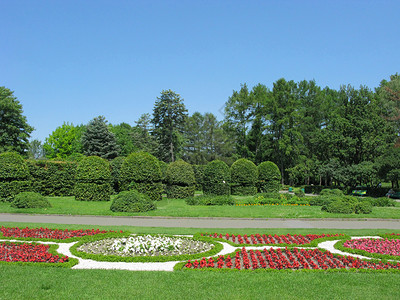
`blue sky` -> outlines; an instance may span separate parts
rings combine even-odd
[[[280,78],[297,81],[315,79],[318,85],[337,89],[343,84],[356,86],[365,85],[372,89],[378,86],[380,81],[400,71],[400,0],[355,1],[327,0],[303,1],[201,1],[150,1],[59,0],[43,1],[0,0],[0,85],[11,89],[22,105],[29,124],[36,128],[31,137],[44,141],[54,129],[66,122],[83,125],[98,115],[104,115],[111,124],[125,122],[133,125],[142,113],[151,113],[156,99],[164,89],[171,89],[181,95],[190,114],[196,112],[211,112],[222,120],[221,109],[233,90],[239,90],[241,83],[246,83],[251,87],[261,82],[270,88]]]

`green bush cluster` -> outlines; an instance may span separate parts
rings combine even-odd
[[[196,190],[201,191],[203,187],[203,183],[205,168],[207,167],[204,165],[192,165],[194,173],[196,184]]]
[[[186,198],[185,202],[189,205],[208,205],[206,206],[213,205],[220,205],[218,206],[225,205],[234,205],[235,203],[234,199],[231,196],[227,195],[212,196],[210,195],[203,195],[194,197]]]
[[[111,183],[111,174],[109,164],[106,160],[101,158],[97,156],[89,156],[80,161],[77,168],[76,177],[76,182],[74,190],[75,199],[81,201],[109,201],[112,192]]]
[[[209,195],[231,195],[231,190],[230,185],[231,177],[230,170],[228,166],[225,162],[218,160],[210,161],[206,166],[204,170],[203,187],[204,194]]]
[[[24,192],[17,194],[14,198],[13,202],[11,202],[11,207],[18,208],[47,208],[51,207],[51,205],[47,199],[45,197],[38,193],[34,192]]]
[[[121,168],[125,160],[125,157],[117,157],[110,161],[111,174],[112,178],[112,186],[114,193],[118,193],[122,190],[120,189],[121,181]]]
[[[257,183],[258,191],[262,193],[269,192],[277,192],[280,190],[281,186],[281,174],[279,169],[277,165],[274,163],[270,161],[266,161],[264,162],[263,162],[257,166],[258,174],[258,181]]]
[[[321,189],[320,195],[323,196],[344,196],[344,194],[342,190],[338,189],[323,189],[322,191]]]
[[[116,212],[144,212],[156,209],[156,205],[154,203],[150,198],[150,197],[135,190],[131,190],[127,191],[123,191],[118,194],[114,199],[110,207],[110,210]]]
[[[152,155],[146,152],[136,152],[130,154],[125,160],[121,167],[120,177],[121,183],[121,190],[127,190],[134,189],[149,196],[154,201],[158,201],[162,199],[162,195],[163,189],[161,179],[162,181],[162,173],[159,161]]]
[[[30,176],[28,167],[25,161],[19,154],[12,152],[5,152],[0,154],[0,201],[5,202],[12,202],[17,194],[22,192],[29,191],[31,188]]]
[[[359,200],[363,198],[358,198],[350,196],[333,196],[329,197],[325,196],[325,201],[321,209],[323,211],[334,213],[350,214],[354,213],[359,214],[368,214],[372,212],[372,205],[369,201]]]
[[[169,164],[166,172],[166,176],[167,188],[166,190],[168,198],[185,198],[194,196],[195,188],[195,178],[192,166],[182,160],[179,160]]]
[[[248,204],[293,204],[304,205],[309,204],[309,202],[308,198],[300,197],[294,196],[296,195],[286,194],[281,194],[277,192],[272,192],[270,193],[261,193],[254,196],[253,199],[248,200]]]
[[[256,184],[258,177],[257,169],[256,165],[252,162],[246,159],[242,158],[234,162],[231,167],[231,173],[232,187],[231,191],[233,195],[255,195],[257,192]]]
[[[41,160],[36,161],[34,160],[28,160],[27,163],[29,171],[31,175],[32,187],[32,191],[39,193],[45,196],[72,196],[74,193],[75,177],[76,173],[77,163],[73,162]]]

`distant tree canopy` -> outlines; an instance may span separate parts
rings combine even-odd
[[[29,125],[26,118],[23,114],[22,106],[13,93],[14,92],[0,85],[0,152],[14,151],[22,154],[26,154],[29,144],[29,137],[34,128]]]

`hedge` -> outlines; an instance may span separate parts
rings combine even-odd
[[[234,162],[231,167],[232,192],[233,195],[255,195],[257,192],[256,184],[258,176],[257,169],[256,165],[252,162],[246,159],[242,158]]]
[[[31,176],[32,184],[32,191],[39,193],[45,196],[70,196],[74,195],[74,191],[75,179],[77,164],[76,162],[55,161],[41,160],[37,161],[33,160],[28,160],[27,163]]]
[[[206,166],[207,165],[192,165],[194,173],[196,184],[196,190],[200,190],[199,191],[203,189],[204,181],[203,183],[204,178],[204,174]]]
[[[125,160],[125,157],[117,157],[110,161],[111,172],[112,180],[112,186],[115,193],[119,193],[121,191],[120,187],[121,183],[121,176],[120,178],[121,173],[121,169],[123,164]]]
[[[146,152],[136,152],[130,154],[125,160],[121,167],[120,177],[121,185],[121,190],[135,189],[149,196],[152,200],[157,201],[162,200],[162,174],[159,161],[152,155]]]
[[[274,163],[270,161],[266,161],[257,166],[258,174],[258,181],[257,183],[258,191],[263,193],[268,192],[277,192],[280,190],[281,186],[281,174],[279,169],[277,165]]]
[[[106,160],[96,156],[90,156],[83,159],[78,165],[76,175],[76,182],[74,190],[75,199],[82,201],[109,201],[112,192],[111,185],[111,174],[109,164]]]
[[[231,195],[230,187],[231,177],[230,170],[228,166],[225,162],[219,160],[210,161],[206,166],[204,170],[203,189],[204,194],[209,195]]]
[[[167,188],[166,190],[168,198],[185,198],[194,196],[195,188],[195,178],[192,166],[182,160],[179,160],[169,164],[166,172],[166,176]]]
[[[31,189],[31,183],[29,179],[29,170],[25,161],[19,154],[12,152],[6,152],[0,154],[0,201],[7,202],[12,202],[15,196],[21,192],[28,191]]]

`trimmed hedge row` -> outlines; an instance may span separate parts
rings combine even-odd
[[[249,160],[242,158],[234,162],[231,167],[231,178],[232,182],[231,193],[234,195],[255,195],[257,192],[256,184],[258,177],[257,168],[255,164]]]
[[[206,166],[204,170],[203,185],[203,190],[204,194],[209,195],[230,195],[231,191],[230,187],[231,177],[230,170],[228,166],[225,162],[219,160],[210,161]]]
[[[281,182],[281,175],[280,171],[278,167],[275,163],[268,161],[260,163],[257,168],[258,172],[258,191],[262,193],[275,192],[279,192],[281,185],[280,180]]]
[[[195,188],[195,178],[192,166],[182,160],[179,160],[169,164],[166,173],[167,190],[166,190],[168,198],[185,198],[194,196]]]

